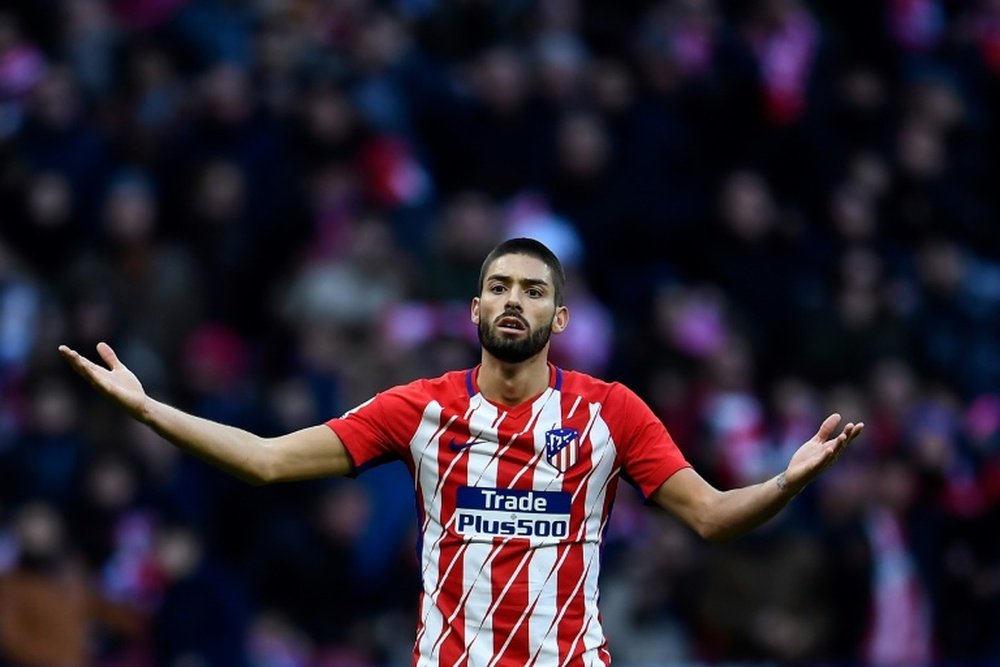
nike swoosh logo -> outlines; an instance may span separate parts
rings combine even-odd
[[[476,439],[471,440],[464,442],[456,442],[455,438],[451,438],[449,444],[449,448],[453,451],[457,452],[470,447],[477,444],[482,444],[487,441]]]

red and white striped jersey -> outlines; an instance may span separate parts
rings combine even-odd
[[[358,471],[389,458],[403,459],[413,474],[419,512],[422,591],[414,653],[415,666],[479,667],[543,665],[579,666],[611,663],[598,609],[598,580],[602,540],[620,475],[625,473],[647,497],[674,472],[688,465],[661,422],[635,394],[622,385],[550,366],[550,385],[543,393],[514,408],[493,403],[478,392],[477,369],[453,372],[390,389],[328,424],[344,443]]]

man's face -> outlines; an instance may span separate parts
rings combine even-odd
[[[534,357],[545,349],[553,332],[558,333],[564,329],[568,320],[566,307],[555,305],[554,287],[550,270],[545,263],[534,257],[518,254],[509,254],[497,258],[487,269],[480,296],[472,301],[472,320],[477,325],[480,342],[487,352],[501,361],[509,363],[519,363]]]

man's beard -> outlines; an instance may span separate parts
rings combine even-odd
[[[551,333],[551,319],[547,326],[543,326],[534,331],[529,331],[528,336],[515,338],[503,336],[494,332],[490,324],[481,319],[477,327],[479,339],[483,348],[498,360],[508,363],[521,363],[538,354],[548,343]]]

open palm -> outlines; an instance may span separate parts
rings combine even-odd
[[[800,447],[791,458],[785,473],[788,485],[797,490],[804,486],[837,460],[840,455],[851,442],[860,435],[864,428],[864,423],[847,423],[838,435],[833,435],[841,419],[840,414],[834,413],[825,419],[814,436]]]
[[[59,352],[67,359],[74,369],[95,387],[118,403],[133,416],[140,419],[148,399],[140,381],[119,359],[110,346],[102,342],[97,344],[97,352],[107,367],[95,363],[65,345],[59,345]]]

